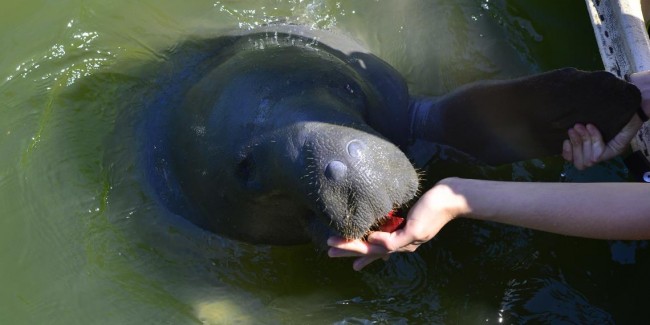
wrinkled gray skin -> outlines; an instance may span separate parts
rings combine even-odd
[[[411,97],[401,76],[387,64],[343,36],[299,26],[284,25],[199,41],[178,48],[175,57],[171,56],[170,77],[157,80],[161,85],[141,126],[143,161],[146,175],[158,197],[169,210],[210,231],[252,243],[294,244],[312,241],[322,243],[327,236],[335,234],[350,238],[361,238],[389,212],[414,198],[418,189],[418,178],[415,169],[403,151],[410,152],[415,143],[438,143],[454,147],[488,164],[499,164],[559,153],[567,129],[577,122],[594,122],[609,140],[628,121],[640,103],[639,89],[604,72],[589,73],[566,69],[511,81],[482,82],[467,86],[439,98]]]
[[[187,92],[181,105],[172,115],[170,147],[174,173],[191,206],[197,209],[189,219],[207,229],[250,242],[280,244],[302,243],[316,237],[329,235],[329,231],[350,238],[360,238],[387,213],[415,196],[418,186],[418,179],[415,170],[404,153],[367,123],[374,118],[389,118],[396,113],[382,114],[394,108],[386,105],[398,103],[405,111],[398,114],[405,117],[408,104],[406,88],[396,72],[375,58],[370,58],[367,67],[387,76],[373,76],[361,67],[350,65],[346,55],[305,38],[298,37],[251,34],[239,37],[227,50],[229,57],[221,60]],[[402,97],[388,99],[379,91],[387,86],[393,90],[403,88]],[[378,86],[367,80],[380,81]]]

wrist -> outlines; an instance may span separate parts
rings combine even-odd
[[[450,220],[462,215],[469,214],[471,210],[466,198],[465,187],[464,185],[466,180],[460,178],[452,177],[450,178],[446,178],[440,181],[432,188],[431,195],[435,200],[433,204],[443,208],[446,214],[449,215]]]

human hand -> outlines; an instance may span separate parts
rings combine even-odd
[[[607,143],[605,143],[599,131],[594,125],[588,124],[587,125],[577,124],[572,128],[568,130],[569,139],[564,141],[562,155],[566,160],[572,162],[578,170],[582,170],[595,164],[612,158],[623,153],[626,148],[641,126],[641,119],[635,114],[632,119],[628,122],[618,134]]]
[[[326,243],[331,247],[328,252],[329,257],[358,257],[353,263],[353,269],[359,271],[369,264],[379,259],[387,260],[390,254],[398,252],[413,252],[422,244],[433,238],[440,230],[446,224],[461,213],[467,212],[467,205],[463,197],[453,192],[449,186],[445,184],[446,180],[443,180],[423,195],[409,211],[404,228],[391,233],[385,232],[373,232],[368,235],[367,241],[359,240],[349,240],[338,237],[330,237]]]
[[[596,127],[590,124],[586,125],[578,124],[568,131],[569,139],[564,141],[562,156],[568,161],[573,162],[575,167],[580,170],[593,165],[599,162],[610,159],[622,153],[641,127],[642,121],[638,115],[634,115],[630,121],[623,127],[619,133],[606,144],[604,142],[600,133]],[[630,75],[630,81],[640,90],[642,97],[642,109],[646,116],[650,110],[650,71],[641,71]]]

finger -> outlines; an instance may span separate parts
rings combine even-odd
[[[569,141],[568,139],[563,141],[562,156],[564,159],[570,162],[573,160],[572,148],[570,140]]]
[[[578,123],[574,128],[581,138],[582,142],[582,161],[585,167],[590,167],[593,165],[593,154],[591,137],[585,126]]]
[[[624,152],[628,146],[630,142],[637,133],[642,124],[641,119],[636,115],[632,117],[632,118],[615,137],[608,142],[607,143],[602,156],[600,159],[605,160],[610,159]]]
[[[630,80],[641,92],[643,99],[650,98],[650,71],[647,70],[643,71],[637,72],[630,75]]]
[[[395,235],[385,232],[373,232],[368,235],[367,239],[369,243],[374,245],[381,246],[385,247],[388,251],[392,251],[399,247],[395,245],[394,241]],[[394,232],[395,233],[404,231],[401,229]]]
[[[353,269],[356,271],[360,271],[365,267],[378,259],[383,258],[380,256],[364,256],[357,259],[353,262]]]
[[[599,142],[604,143],[602,136],[597,127],[596,127],[592,124],[587,124],[586,126],[586,130],[587,130],[591,138],[592,142]]]
[[[588,133],[592,143],[592,152],[593,156],[591,157],[592,163],[597,163],[603,160],[602,157],[603,153],[605,150],[606,146],[601,134],[597,128],[591,124],[586,125],[586,129]]]
[[[364,256],[365,254],[359,252],[347,250],[342,249],[334,247],[332,247],[328,249],[328,256],[332,258],[351,257],[353,257]]]
[[[380,254],[384,255],[387,251],[385,248],[375,245],[369,243],[361,240],[348,240],[337,237],[331,237],[327,243],[331,247],[328,251],[328,255],[331,257],[335,257],[358,256],[371,254],[376,255]]]
[[[368,238],[368,242],[375,246],[381,247],[385,249],[387,254],[398,252],[413,252],[423,243],[427,240],[418,240],[409,233],[409,229],[404,228],[392,233],[380,233],[382,232],[371,233]]]
[[[569,139],[572,145],[573,161],[574,166],[579,170],[585,169],[584,168],[582,152],[582,143],[581,138],[573,128],[568,130]]]
[[[382,256],[387,254],[390,252],[382,246],[367,244],[367,243],[362,245],[355,245],[355,247],[351,247],[349,246],[345,248],[335,247],[330,247],[328,250],[328,256],[335,258],[343,257],[368,256]]]
[[[409,251],[404,248],[418,241],[409,233],[409,229],[407,229],[408,224],[407,222],[407,226],[403,228],[391,233],[381,232],[377,232],[371,233],[368,237],[368,242],[375,246],[379,246],[385,248],[387,252],[396,252]]]
[[[336,236],[332,236],[327,239],[327,244],[328,246],[332,246],[339,247],[339,246],[349,244],[350,242],[354,242],[356,240],[351,240],[341,237]]]

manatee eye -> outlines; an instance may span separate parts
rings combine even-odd
[[[253,175],[255,164],[254,160],[251,154],[246,154],[237,164],[235,173],[237,177],[245,183],[248,183]]]

